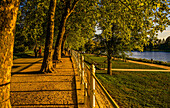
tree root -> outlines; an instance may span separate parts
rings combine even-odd
[[[55,67],[49,67],[51,68],[47,67],[49,68],[45,68],[42,70],[40,71],[46,74],[49,73],[56,73],[57,71],[57,70],[53,68]]]
[[[60,60],[53,60],[53,66],[56,67],[57,67],[58,62],[59,63],[62,63],[64,61]]]
[[[60,60],[55,60],[55,63],[62,63],[64,61]]]
[[[57,71],[52,67],[50,68],[49,68],[47,73],[56,73]]]
[[[67,55],[63,53],[60,55],[64,56]]]

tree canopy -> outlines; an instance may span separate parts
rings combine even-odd
[[[126,41],[126,44],[130,43],[131,46],[136,49],[136,48],[142,51],[143,49],[142,50],[143,45],[147,43],[148,35],[150,39],[151,38],[154,38],[156,33],[157,34],[159,30],[162,31],[166,28],[169,22],[168,16],[169,12],[168,2],[160,0],[140,0],[142,1],[136,0],[126,0],[126,2],[125,2],[121,0],[113,0],[115,1],[109,0],[100,0],[102,1],[98,4],[101,5],[98,7],[99,13],[98,11],[99,16],[98,19],[99,25],[103,31],[102,36],[107,40],[114,35],[111,34],[117,35],[115,36],[122,38],[122,40]],[[112,30],[113,26],[117,25],[117,30]]]
[[[30,0],[24,1],[26,0],[21,0],[18,14],[16,27],[15,40],[15,51],[24,51],[30,49],[34,49],[32,48],[36,45],[44,45],[45,41],[46,32],[47,22],[47,14],[49,7],[49,0]]]

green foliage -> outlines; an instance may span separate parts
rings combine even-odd
[[[93,54],[94,53],[95,43],[92,39],[88,39],[90,40],[87,42],[86,41],[85,48],[87,53],[89,53]]]
[[[28,48],[31,49],[37,44],[40,45],[44,45],[46,32],[47,23],[46,21],[47,17],[47,13],[49,6],[49,0],[30,0],[26,0],[28,1],[22,0],[24,1],[21,1],[19,10],[17,20],[16,29],[15,40],[15,44],[14,51],[26,51]]]
[[[21,52],[13,53],[13,59],[22,58],[34,58],[34,52],[32,51],[28,51],[24,52]]]
[[[79,1],[73,13],[72,13],[67,21],[66,28],[66,35],[68,35],[66,46],[76,50],[83,49],[85,45],[85,43],[89,41],[89,39],[90,39],[94,36],[94,32],[95,32],[94,28],[96,24],[96,18],[94,14],[96,13],[96,11],[95,6],[98,0],[89,0],[87,1]]]

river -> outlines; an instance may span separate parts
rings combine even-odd
[[[146,51],[142,52],[135,51],[131,52],[133,53],[133,55],[128,57],[136,58],[140,58],[145,59],[143,58],[147,59],[151,59],[161,61],[170,62],[170,52],[156,52]]]

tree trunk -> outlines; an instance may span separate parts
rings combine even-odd
[[[75,7],[76,3],[78,3],[79,0],[78,1],[74,1],[72,5],[72,9],[71,6],[71,0],[67,0],[69,1],[66,1],[66,6],[64,10],[64,12],[62,16],[62,18],[60,24],[59,32],[57,38],[55,46],[55,51],[54,52],[53,59],[56,60],[60,61],[61,57],[61,49],[64,33],[65,35],[65,28],[66,22],[68,18],[73,11]]]
[[[0,108],[11,108],[10,99],[10,90],[11,72],[11,68],[13,64],[13,54],[14,38],[14,34],[16,22],[18,9],[19,4],[19,0],[3,0],[1,1],[0,2],[0,22]]]
[[[45,49],[43,62],[41,68],[41,70],[39,71],[47,73],[52,73],[54,71],[52,57],[53,51],[52,47],[53,45],[54,29],[54,22],[55,12],[56,4],[56,0],[50,0],[50,5],[48,14],[48,18],[47,21],[48,19],[47,32],[46,38]]]
[[[53,57],[54,60],[60,60],[61,58],[61,47],[63,39],[63,37],[65,33],[65,25],[68,17],[67,16],[67,11],[62,17],[62,19],[60,23],[59,33],[58,34],[56,42],[55,49]]]
[[[60,24],[59,32],[57,38],[56,42],[55,49],[53,57],[54,60],[59,60],[60,62],[61,56],[61,48],[63,37],[65,33],[65,25],[68,18],[74,10],[76,6],[79,1],[80,0],[74,0],[73,2],[70,0],[66,0],[65,3],[66,1],[66,6],[63,14],[62,17]]]
[[[111,71],[112,67],[112,56],[108,55],[107,58],[108,61],[107,74],[112,75],[112,69]]]
[[[64,53],[64,49],[67,37],[67,35],[64,35],[62,43],[61,51],[63,55]]]

